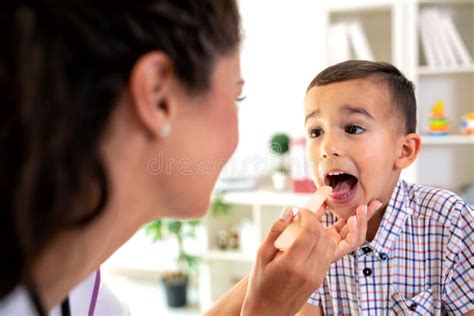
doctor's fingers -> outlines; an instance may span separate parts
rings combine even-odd
[[[306,271],[311,274],[310,276],[314,282],[318,282],[318,288],[321,283],[334,258],[336,250],[337,244],[330,234],[326,230],[318,239],[308,257],[306,263]]]
[[[304,208],[298,208],[298,217],[294,220],[297,220],[299,224],[299,228],[298,233],[294,242],[290,248],[286,251],[285,255],[304,264],[311,252],[314,246],[323,233],[324,229],[320,222],[317,220],[317,216],[310,211]]]

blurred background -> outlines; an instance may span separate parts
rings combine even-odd
[[[441,187],[455,192],[474,205],[474,199],[474,8],[474,0],[454,1],[299,0],[239,0],[244,34],[241,57],[245,100],[239,103],[240,142],[235,154],[224,170],[215,189],[207,217],[191,222],[158,221],[146,226],[112,256],[102,267],[103,278],[108,285],[128,306],[133,315],[199,315],[250,270],[257,249],[272,222],[278,217],[283,207],[303,204],[314,189],[311,182],[305,155],[305,134],[303,128],[303,100],[306,87],[316,74],[329,65],[349,59],[366,59],[394,63],[416,86],[418,105],[418,131],[423,137],[423,146],[420,158],[402,174],[405,180],[427,185]]]

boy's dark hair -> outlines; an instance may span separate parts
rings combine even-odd
[[[388,63],[382,62],[377,62],[358,60],[349,60],[329,67],[322,71],[312,80],[307,89],[308,91],[315,86],[322,86],[338,82],[359,79],[371,78],[381,82],[387,85],[395,110],[400,114],[400,118],[404,121],[404,132],[408,134],[416,132],[416,100],[414,90],[414,84],[410,81],[394,66]]]
[[[26,281],[32,264],[48,244],[61,230],[86,224],[100,215],[108,199],[108,178],[99,148],[105,128],[120,95],[126,90],[132,68],[140,57],[150,51],[162,51],[172,60],[174,73],[189,92],[196,94],[207,90],[217,58],[234,52],[240,44],[240,18],[235,0],[94,0],[39,0],[21,1],[9,0],[0,11],[0,36],[2,43],[0,54],[0,145],[2,156],[0,167],[0,249],[3,259],[0,264],[0,300],[19,283]],[[101,194],[94,206],[87,204],[97,200],[97,190]]]

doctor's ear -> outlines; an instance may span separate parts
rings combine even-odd
[[[166,54],[158,51],[154,51],[143,55],[133,66],[129,82],[130,102],[136,116],[143,127],[152,137],[165,137],[169,134],[171,125],[171,119],[175,111],[174,107],[175,103],[174,100],[173,85],[176,81],[172,62]]]
[[[409,166],[417,157],[421,149],[421,137],[415,133],[411,133],[400,137],[399,142],[399,153],[397,158],[395,162],[395,169],[403,169]]]

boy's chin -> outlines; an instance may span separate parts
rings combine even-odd
[[[350,218],[352,216],[356,215],[356,211],[358,207],[365,204],[369,205],[369,202],[362,201],[360,204],[352,205],[328,205],[328,207],[329,211],[339,219],[343,219],[346,220]],[[373,199],[369,200],[372,201]]]
[[[327,204],[330,211],[339,219],[343,219],[347,220],[352,216],[356,215],[356,211],[359,206],[369,203],[365,200],[368,200],[363,196],[356,196],[346,203],[336,203],[330,200],[327,200]]]
[[[356,210],[352,208],[346,207],[337,207],[333,208],[330,208],[331,213],[337,217],[338,219],[342,219],[346,220],[350,217],[356,214]]]

